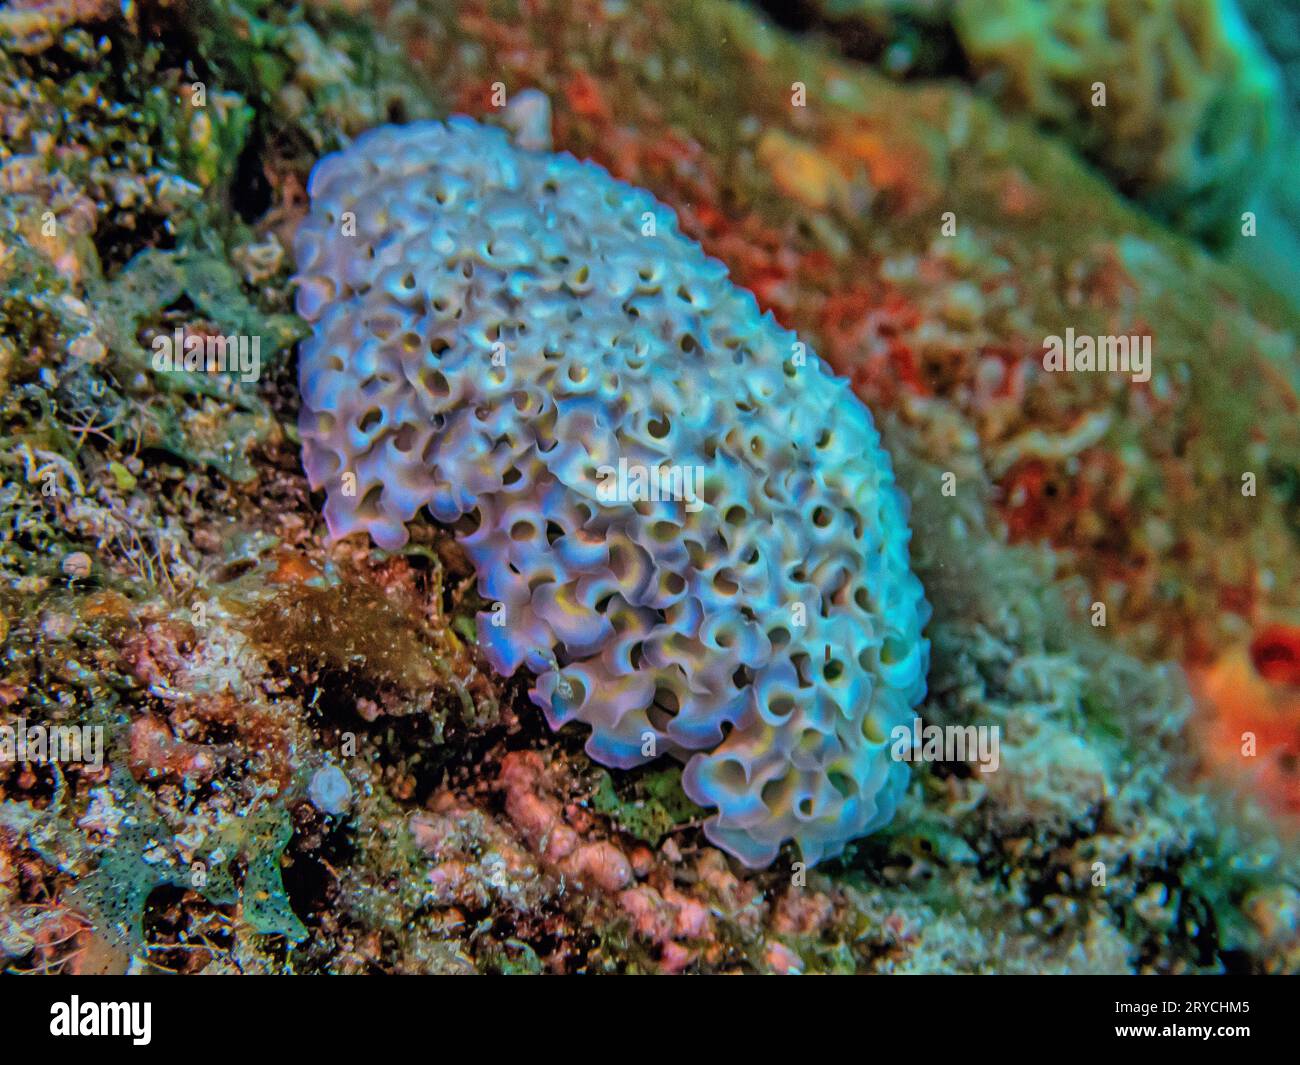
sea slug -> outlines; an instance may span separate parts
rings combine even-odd
[[[514,146],[503,132],[459,116],[448,121],[379,128],[319,162],[310,179],[311,207],[297,234],[298,312],[315,327],[300,352],[302,458],[311,486],[326,489],[325,517],[334,538],[363,530],[382,548],[397,549],[420,508],[454,527],[477,568],[480,591],[495,607],[478,615],[480,641],[493,667],[509,676],[523,663],[537,675],[530,695],[555,729],[575,720],[589,726],[588,753],[604,765],[631,768],[668,752],[684,761],[683,786],[695,803],[716,809],[704,826],[708,838],[754,868],[769,864],[792,838],[811,864],[890,820],[908,780],[908,768],[890,755],[891,734],[926,692],[928,603],[909,565],[906,507],[869,412],[794,333],[783,329],[679,228],[673,211],[590,162]]]

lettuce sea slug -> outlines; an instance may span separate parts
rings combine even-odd
[[[684,761],[683,787],[696,804],[716,809],[704,826],[708,838],[754,868],[769,864],[789,839],[812,864],[889,821],[907,782],[907,767],[891,756],[891,730],[907,724],[926,687],[928,603],[909,565],[906,508],[869,413],[846,386],[680,231],[673,211],[591,163],[514,146],[503,132],[460,118],[376,129],[319,162],[310,180],[311,210],[297,233],[298,312],[315,327],[300,353],[302,457],[311,486],[327,490],[325,517],[334,538],[364,530],[381,548],[399,548],[420,508],[455,527],[493,609],[478,615],[480,641],[493,667],[508,676],[524,663],[537,676],[530,694],[555,729],[575,720],[590,728],[586,751],[606,766],[631,767],[668,752]]]

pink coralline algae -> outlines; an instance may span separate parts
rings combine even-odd
[[[554,729],[574,720],[589,726],[588,753],[602,764],[629,768],[669,752],[684,762],[683,787],[695,803],[717,809],[704,826],[708,837],[752,867],[767,865],[789,839],[812,864],[889,821],[908,780],[907,767],[891,756],[891,734],[925,693],[929,607],[909,565],[906,508],[869,412],[794,334],[783,329],[678,229],[676,215],[649,195],[567,155],[519,149],[500,131],[455,118],[372,131],[317,165],[310,182],[311,210],[297,234],[298,312],[315,327],[300,353],[302,457],[311,485],[326,490],[325,516],[333,537],[364,531],[382,548],[397,549],[421,508],[455,528],[477,569],[480,592],[494,607],[478,615],[480,643],[494,667],[507,676],[525,663],[537,676],[530,693]]]

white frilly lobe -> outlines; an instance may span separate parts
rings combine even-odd
[[[366,531],[381,548],[398,548],[421,507],[459,530],[487,599],[505,606],[503,626],[480,614],[479,637],[493,667],[508,675],[525,663],[538,674],[530,693],[555,729],[572,720],[589,725],[588,752],[605,765],[631,767],[668,751],[686,761],[682,784],[694,802],[717,810],[704,827],[710,839],[753,867],[767,865],[790,838],[812,864],[889,821],[907,781],[907,767],[890,758],[890,731],[907,723],[926,688],[928,605],[908,563],[906,509],[868,411],[811,351],[797,361],[798,344],[679,229],[673,212],[646,193],[570,156],[519,150],[498,130],[455,119],[374,130],[318,164],[310,179],[311,209],[297,236],[298,310],[315,328],[300,352],[303,460],[311,485],[328,490],[325,514],[332,536]],[[610,501],[599,492],[598,467],[699,467],[698,501]]]

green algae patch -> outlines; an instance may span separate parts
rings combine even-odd
[[[135,823],[122,826],[94,870],[66,891],[65,900],[90,918],[96,941],[90,949],[93,967],[103,971],[121,970],[144,945],[144,911],[153,891],[165,885],[194,890],[216,905],[240,904],[244,921],[254,934],[283,935],[292,944],[307,938],[307,930],[293,911],[284,887],[280,866],[283,853],[292,836],[292,826],[284,806],[271,806],[222,827],[198,851],[191,867],[182,866],[168,845],[173,834],[137,797]],[[238,886],[232,866],[239,857],[246,861],[242,887]]]
[[[400,56],[400,49],[343,9],[313,8],[305,21],[299,8],[287,8],[270,0],[207,0],[192,27],[196,50],[211,71],[222,83],[238,87],[257,103],[265,137],[298,146],[307,141],[315,152],[339,146],[345,138],[397,116],[409,120],[431,116],[430,102],[416,88]]]
[[[622,779],[617,787],[610,773],[601,770],[597,775],[597,784],[590,800],[593,809],[609,817],[620,830],[651,845],[656,845],[673,830],[705,816],[706,812],[691,801],[681,788],[679,768],[667,768],[643,772],[630,781]]]
[[[165,150],[178,162],[183,175],[203,189],[212,189],[224,193],[231,187],[238,162],[250,135],[255,112],[238,93],[215,91],[210,93],[196,83],[188,86],[181,84],[171,91],[156,87],[148,96],[146,105],[153,110]]]
[[[484,973],[500,975],[540,975],[544,970],[543,964],[531,946],[524,941],[514,938],[510,938],[500,943],[489,940],[477,958],[478,969]]]
[[[157,888],[178,882],[180,874],[173,860],[158,860],[154,858],[170,835],[161,824],[147,822],[122,827],[94,870],[65,892],[64,899],[70,905],[83,911],[91,921],[96,944],[91,948],[92,968],[102,971],[124,970],[129,960],[144,944],[143,917],[148,898]]]
[[[268,807],[224,827],[206,841],[196,854],[207,857],[211,865],[191,871],[190,884],[213,903],[224,904],[242,903],[242,918],[256,934],[283,935],[293,944],[307,938],[307,930],[293,911],[286,893],[281,872],[282,854],[294,834],[287,809],[279,805]],[[237,886],[232,866],[240,856],[247,862],[241,891]]]
[[[185,298],[196,311],[224,333],[263,336],[263,355],[274,356],[286,351],[303,333],[301,322],[293,314],[267,314],[248,299],[240,280],[225,255],[190,247],[172,251],[146,249],[133,258],[111,282],[93,293],[104,310],[105,325],[113,352],[141,369],[146,359],[135,337],[146,324],[156,324],[163,312]],[[191,390],[200,391],[200,383],[191,375],[176,375]]]
[[[235,272],[224,256],[191,248],[174,251],[146,250],[135,256],[111,282],[92,287],[93,297],[102,309],[100,319],[110,349],[128,380],[136,374],[137,390],[174,396],[172,401],[145,405],[140,408],[138,429],[144,442],[191,464],[211,467],[235,482],[248,482],[256,474],[248,455],[253,448],[276,438],[280,427],[258,392],[256,380],[242,380],[237,367],[220,373],[168,367],[159,370],[138,339],[143,330],[170,341],[169,309],[183,302],[192,308],[205,334],[226,337],[247,337],[257,355],[256,376],[264,375],[301,334],[301,324],[293,315],[265,313],[248,299]],[[203,407],[202,400],[233,408],[222,417]],[[188,317],[185,334],[192,335],[196,318]]]

